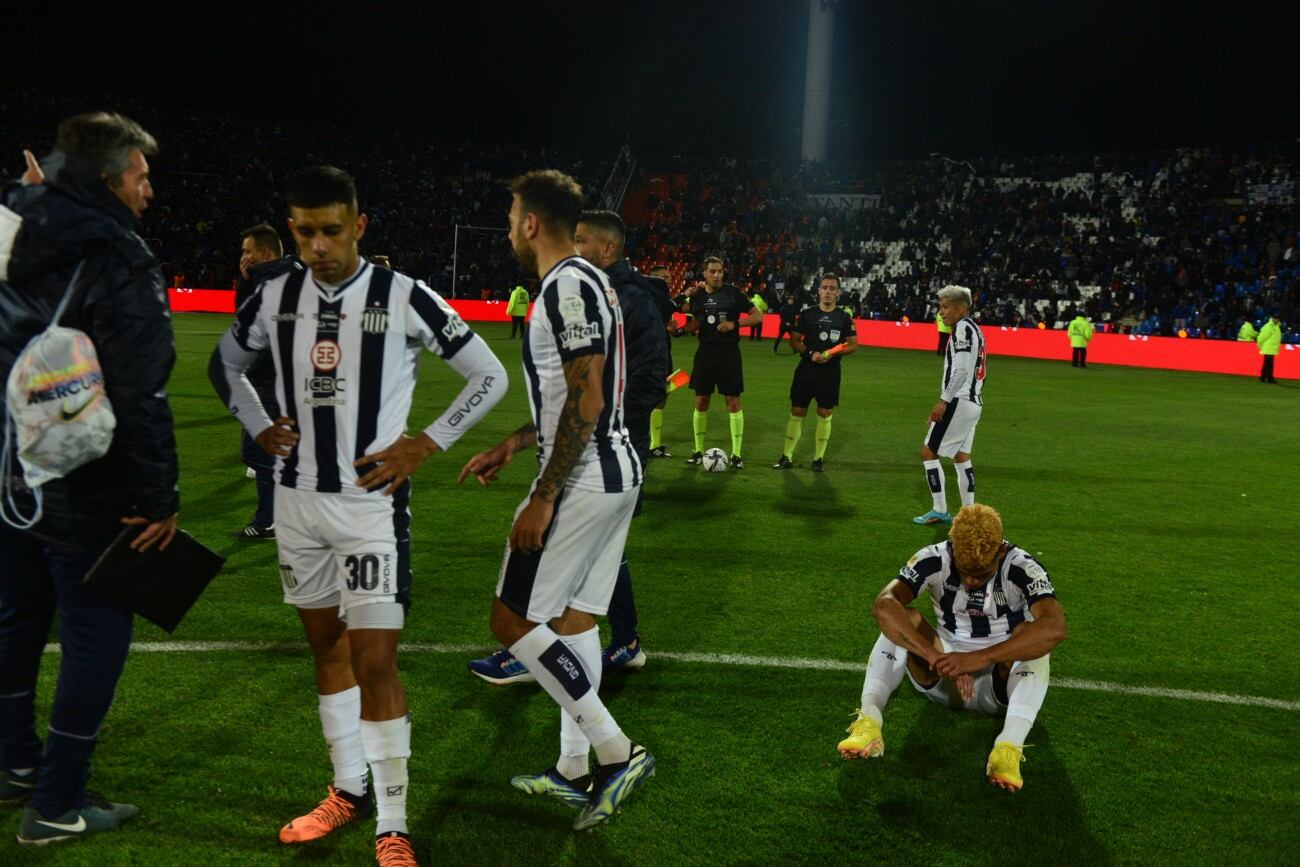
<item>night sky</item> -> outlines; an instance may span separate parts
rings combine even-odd
[[[428,128],[476,139],[517,140],[530,145],[585,141],[612,148],[629,138],[641,153],[791,157],[798,155],[808,17],[803,2],[521,3],[492,0],[437,14],[388,10],[346,16],[316,4],[205,12],[175,5],[166,13],[123,11],[118,19],[76,23],[33,20],[33,11],[18,12],[18,29],[28,40],[5,40],[4,78],[152,95],[164,103],[212,105],[273,116],[356,118],[357,127]],[[1300,134],[1300,29],[1292,13],[1248,13],[1229,3],[1207,13],[1185,5],[1037,0],[1033,2],[844,2],[837,11],[830,158],[852,160],[987,154],[1013,155],[1164,147],[1231,141],[1295,140]]]

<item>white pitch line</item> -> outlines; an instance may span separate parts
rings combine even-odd
[[[1060,677],[1051,680],[1052,687],[1200,702],[1271,708],[1288,711],[1300,711],[1300,702],[1273,698],[1161,687],[1138,686],[1102,681]],[[806,670],[857,672],[864,671],[865,663],[827,659],[791,657],[771,657],[740,654],[654,651],[654,657],[683,663]],[[130,649],[136,653],[262,652],[306,652],[306,644],[297,642],[246,642],[240,641],[184,642],[135,642]],[[477,654],[496,650],[496,645],[422,643],[405,643],[398,646],[401,652],[420,654]],[[47,644],[46,653],[60,653],[58,644]]]

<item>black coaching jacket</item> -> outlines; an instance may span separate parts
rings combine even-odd
[[[618,296],[623,318],[626,347],[627,380],[624,397],[627,416],[632,419],[644,419],[648,425],[649,412],[663,399],[666,392],[666,379],[670,372],[663,316],[656,298],[662,282],[641,274],[625,258],[605,269],[611,285]]]
[[[179,511],[177,454],[166,387],[176,356],[163,276],[156,257],[136,231],[134,215],[109,189],[94,169],[77,157],[56,151],[42,161],[46,183],[29,186],[12,183],[5,186],[0,201],[23,220],[13,241],[6,279],[0,282],[0,382],[6,382],[14,362],[29,340],[47,327],[77,265],[85,261],[78,289],[61,323],[86,332],[95,345],[117,424],[109,453],[42,487],[47,512],[112,516],[138,515],[158,521]]]

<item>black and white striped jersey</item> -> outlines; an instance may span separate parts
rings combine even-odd
[[[273,423],[243,373],[261,349],[269,348],[274,362],[282,414],[294,420],[301,439],[290,456],[277,459],[278,481],[284,486],[327,493],[358,490],[356,480],[370,468],[352,466],[356,459],[392,445],[406,430],[417,374],[417,359],[422,347],[433,351],[468,381],[444,414],[424,430],[442,450],[448,449],[507,392],[507,373],[488,347],[440,297],[419,280],[362,261],[355,274],[339,285],[319,284],[309,270],[301,269],[262,283],[236,313],[236,321],[222,339],[218,350],[225,372],[223,399],[253,437]]]
[[[937,622],[944,637],[982,646],[990,646],[1004,641],[1021,622],[1033,621],[1029,607],[1043,598],[1055,598],[1055,592],[1046,570],[1027,552],[1007,542],[1010,547],[995,576],[978,591],[966,591],[952,561],[951,543],[946,541],[925,547],[917,552],[900,571],[898,579],[908,585],[916,596],[929,589]]]
[[[986,356],[985,343],[981,330],[972,318],[968,316],[962,318],[954,327],[945,352],[941,399],[947,402],[957,399],[967,400],[982,405],[982,392],[986,371]]]
[[[540,478],[550,456],[553,440],[569,393],[562,365],[584,355],[604,355],[603,394],[605,406],[594,431],[567,484],[581,490],[615,492],[630,490],[642,482],[642,468],[625,429],[623,399],[626,376],[623,324],[616,294],[603,271],[582,258],[574,255],[556,264],[543,279],[523,348],[523,363],[533,421],[536,428]]]

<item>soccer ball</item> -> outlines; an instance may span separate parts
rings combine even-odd
[[[705,469],[710,472],[723,472],[727,470],[729,465],[727,456],[723,450],[719,448],[711,448],[704,452],[702,464]]]

